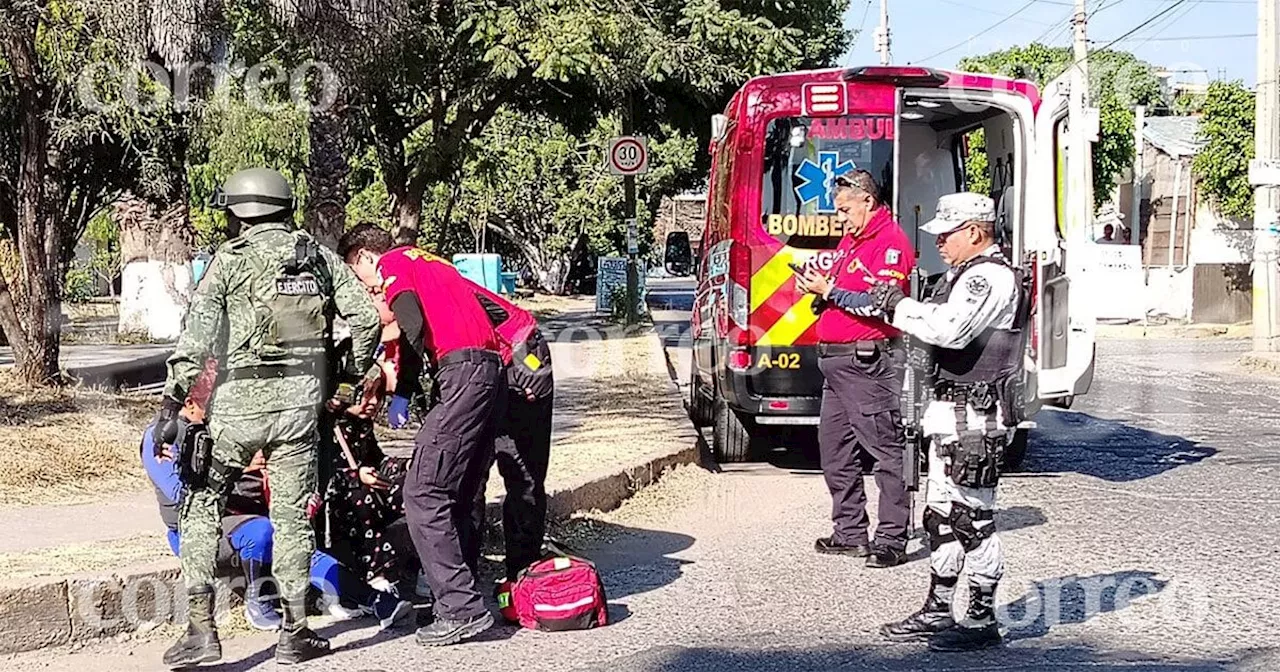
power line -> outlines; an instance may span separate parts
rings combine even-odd
[[[1192,11],[1202,0],[1191,0],[1190,4],[1188,4],[1182,9],[1180,13],[1171,14],[1163,20],[1150,32],[1146,38],[1133,45],[1134,49],[1145,44],[1157,36],[1162,32],[1175,24]]]
[[[1116,44],[1140,31],[1181,6],[1185,4],[1188,0],[1176,0],[1173,4],[1169,6],[1157,13],[1127,32],[1105,44],[1100,50],[1108,50]],[[1072,67],[1079,64],[1073,63]]]
[[[1228,39],[1257,38],[1257,33],[1242,33],[1238,34],[1206,35],[1195,35],[1172,37],[1156,37],[1148,38],[1143,42],[1161,42],[1194,41]]]
[[[853,42],[847,51],[852,52],[864,31],[866,21],[869,15],[870,9],[875,0],[867,0],[867,4],[864,9],[864,13],[860,22],[857,32],[855,33]]]
[[[912,62],[924,62],[955,50],[968,44],[973,40],[992,31],[1016,17],[1017,15],[1036,4],[1037,0],[1030,0],[1011,14],[985,29],[961,42],[933,54],[929,56]]]
[[[992,10],[974,5],[968,4],[954,0],[937,0],[944,3],[992,15],[1003,16],[1002,12]],[[1024,22],[1048,26],[1056,26],[1057,24],[1053,22],[1047,22],[1033,19],[1023,18],[1017,19]]]

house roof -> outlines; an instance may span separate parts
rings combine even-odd
[[[1174,157],[1195,156],[1204,143],[1198,138],[1199,118],[1190,116],[1167,116],[1165,117],[1146,117],[1143,132],[1143,138],[1159,150]]]

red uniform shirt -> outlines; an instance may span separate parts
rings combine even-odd
[[[499,352],[499,340],[486,312],[477,299],[473,284],[463,278],[450,263],[423,250],[412,247],[400,247],[387,252],[377,263],[382,278],[387,305],[394,305],[396,297],[406,292],[412,292],[420,304],[424,325],[423,332],[424,350],[436,360],[452,352],[465,349],[476,349]]]
[[[491,323],[496,323],[495,329],[499,337],[499,352],[505,365],[512,364],[512,349],[514,345],[527,341],[538,327],[536,319],[532,314],[484,287],[468,280],[481,302],[491,316]],[[486,301],[490,304],[485,306]]]
[[[915,266],[915,256],[910,242],[887,208],[882,207],[872,215],[865,229],[858,235],[846,235],[841,241],[836,253],[836,274],[834,287],[863,293],[871,288],[872,280],[896,282],[905,292],[909,287],[909,277]],[[818,337],[821,343],[848,343],[864,340],[877,340],[899,336],[901,332],[881,319],[856,316],[844,310],[830,307],[822,313],[818,323]]]

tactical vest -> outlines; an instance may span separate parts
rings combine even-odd
[[[1012,329],[987,328],[962,349],[946,349],[934,348],[933,357],[937,367],[936,380],[965,383],[998,382],[1022,371],[1025,346],[1025,328],[1029,317],[1030,295],[1028,280],[1023,272],[999,257],[979,256],[959,266],[949,282],[944,277],[936,284],[927,302],[937,304],[946,303],[956,284],[967,270],[984,263],[995,263],[1013,271],[1019,295]]]
[[[252,314],[244,316],[251,323],[232,326],[238,342],[229,343],[227,369],[291,364],[296,359],[310,360],[323,355],[326,351],[331,316],[332,276],[315,240],[306,231],[290,231],[282,228],[259,231],[230,242],[226,252],[240,259],[238,283],[252,309]],[[278,236],[288,236],[288,243],[283,244]]]

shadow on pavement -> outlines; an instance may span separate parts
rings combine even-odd
[[[1030,444],[1022,471],[1026,473],[1075,472],[1113,482],[1126,482],[1144,479],[1187,465],[1195,464],[1216,454],[1217,450],[1179,436],[1158,433],[1116,421],[1098,418],[1087,413],[1044,410],[1035,418],[1039,425],[1030,435]]]
[[[1012,647],[976,653],[958,654],[933,653],[918,644],[896,646],[880,645],[848,648],[828,647],[768,650],[661,647],[613,662],[608,669],[709,672],[747,670],[762,672],[783,672],[821,670],[866,670],[889,671],[944,670],[959,672],[969,670],[1038,670],[1049,669],[1072,672],[1104,670],[1125,670],[1129,672],[1223,672],[1237,669],[1244,656],[1231,660],[1157,658],[1133,652],[1100,651],[1087,645],[1079,644],[1047,649]]]
[[[1166,587],[1167,581],[1157,579],[1155,572],[1131,570],[1088,576],[1071,575],[1037,582],[1032,590],[1014,602],[999,608],[999,619],[1008,632],[1005,639],[1010,642],[1042,637],[1058,626],[1084,623],[1097,616],[1127,609],[1133,601],[1158,595]]]
[[[613,600],[657,590],[678,580],[689,561],[670,557],[691,547],[695,539],[686,535],[624,526],[591,518],[581,518],[554,525],[550,536],[595,563],[601,575],[608,599]],[[611,604],[610,615],[620,606]]]

